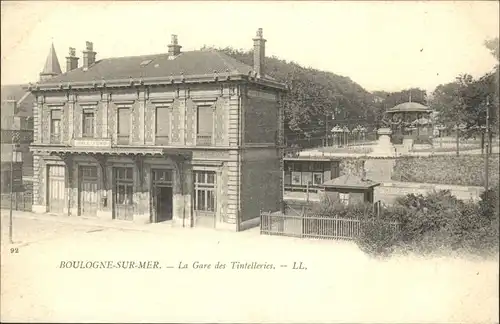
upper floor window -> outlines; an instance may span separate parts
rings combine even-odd
[[[130,132],[130,109],[128,108],[119,108],[118,111],[118,126],[117,133],[118,144],[129,144]]]
[[[51,112],[50,133],[51,139],[51,143],[60,143],[61,139],[61,125],[62,111],[60,110],[52,110]]]
[[[95,118],[94,111],[92,110],[84,110],[83,114],[82,123],[82,136],[85,137],[94,137],[95,131],[95,127],[94,129],[95,123]]]
[[[213,129],[213,110],[212,106],[208,105],[201,105],[197,107],[197,145],[209,145],[212,143]]]
[[[170,124],[169,107],[157,107],[156,109],[155,130],[156,134],[155,135],[155,143],[158,145],[168,144],[169,140]]]

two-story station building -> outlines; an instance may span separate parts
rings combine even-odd
[[[34,154],[34,212],[95,217],[106,219],[129,220],[142,223],[169,221],[176,226],[203,226],[241,230],[258,224],[260,210],[278,210],[282,201],[282,160],[283,110],[280,101],[286,87],[265,74],[265,41],[260,28],[254,40],[254,65],[248,66],[221,52],[210,50],[182,52],[176,36],[172,35],[168,53],[97,60],[92,43],[87,42],[82,67],[78,67],[78,60],[72,48],[67,58],[67,72],[57,75],[43,74],[51,77],[29,86],[36,99],[34,110],[34,142],[31,147]]]

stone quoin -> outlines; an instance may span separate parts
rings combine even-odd
[[[37,100],[34,106],[34,141],[30,148],[34,155],[34,212],[62,214],[71,217],[85,216],[106,219],[126,220],[140,223],[169,222],[174,226],[188,227],[197,226],[241,230],[258,224],[260,210],[278,210],[282,202],[282,165],[283,109],[280,101],[287,87],[264,73],[265,41],[261,28],[254,39],[254,65],[250,66],[216,50],[182,51],[177,35],[172,35],[167,53],[130,57],[98,59],[97,46],[87,41],[83,55],[83,66],[79,68],[75,48],[69,48],[66,73],[61,73],[53,45],[39,82],[28,87]]]

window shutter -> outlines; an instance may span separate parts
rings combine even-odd
[[[169,134],[170,123],[169,114],[169,108],[167,107],[158,107],[156,110],[156,135],[159,136],[168,136]]]
[[[198,128],[197,133],[200,135],[210,135],[212,134],[213,124],[213,110],[211,106],[199,106],[198,109],[198,118],[197,122]]]
[[[129,135],[130,133],[130,116],[129,109],[127,108],[121,108],[119,109],[118,110],[118,134],[121,135]]]

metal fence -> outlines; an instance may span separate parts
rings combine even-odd
[[[26,191],[24,192],[16,192],[12,194],[12,209],[22,211],[32,211],[32,191]],[[10,209],[11,193],[2,193],[0,198],[1,202],[1,209]]]
[[[336,240],[353,240],[360,234],[364,224],[376,222],[373,220],[368,220],[350,219],[303,214],[297,215],[289,215],[281,213],[261,212],[260,217],[260,233],[266,235],[272,235],[296,237]],[[393,222],[387,222],[394,231],[399,231],[399,223]]]

